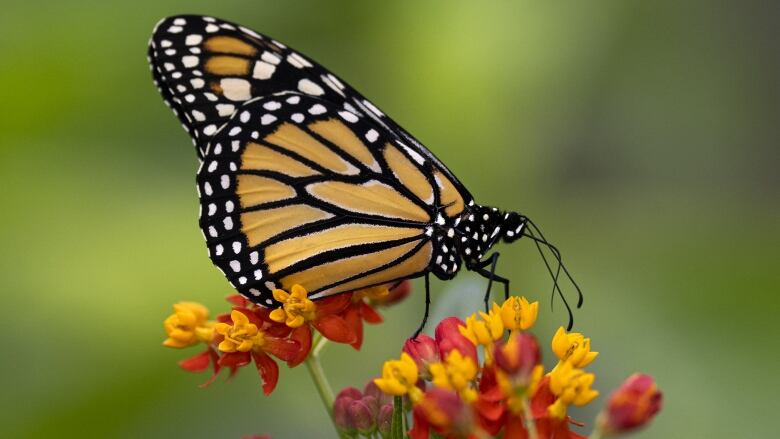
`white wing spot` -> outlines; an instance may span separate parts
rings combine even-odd
[[[367,132],[366,132],[365,136],[368,141],[372,143],[376,141],[377,140],[379,135],[377,131],[373,129],[371,129]]]
[[[214,134],[217,130],[217,129],[216,125],[212,124],[207,126],[203,129],[203,133],[210,136]]]
[[[263,108],[270,111],[274,111],[279,109],[280,107],[281,109],[281,104],[278,102],[274,101],[270,101],[263,104]]]
[[[300,101],[300,96],[295,95],[297,96],[292,96],[286,99],[286,102],[294,105],[299,103]]]
[[[231,268],[234,272],[240,272],[241,268],[241,266],[240,262],[236,260],[232,260],[229,264]]]
[[[292,120],[297,123],[302,123],[304,119],[304,115],[301,113],[295,113],[291,115],[291,120]]]
[[[225,117],[229,116],[233,113],[235,109],[234,105],[230,104],[217,104],[216,107],[219,116]]]
[[[264,114],[261,118],[261,124],[264,125],[268,125],[272,123],[278,119],[273,115],[271,114]]]
[[[235,101],[244,101],[251,98],[251,85],[247,80],[239,78],[224,78],[220,80],[220,85],[223,95],[228,99]]]
[[[317,115],[325,113],[328,110],[323,105],[319,104],[316,104],[309,108],[308,112],[313,115]]]
[[[348,111],[340,111],[339,114],[343,119],[351,123],[357,122],[358,121],[358,117],[353,113]]]
[[[201,35],[196,34],[192,34],[187,36],[185,40],[185,44],[188,46],[192,46],[200,44],[202,40],[203,39]]]
[[[271,78],[275,72],[276,66],[270,63],[263,61],[257,61],[255,64],[252,75],[254,79],[265,80]]]
[[[261,59],[266,62],[274,65],[278,65],[280,63],[281,59],[279,56],[273,53],[266,51],[264,51],[261,56]]]
[[[225,230],[232,230],[233,226],[233,221],[231,217],[226,217],[225,219],[224,217],[223,223]]]
[[[223,189],[227,189],[230,185],[230,180],[228,175],[222,175],[220,181],[221,186]]]
[[[232,245],[233,252],[236,254],[239,254],[241,250],[241,244],[239,241],[235,241]]]
[[[312,81],[308,79],[301,79],[298,84],[298,88],[300,91],[310,95],[318,96],[324,94],[324,90],[318,85]]]
[[[198,65],[199,59],[197,56],[190,55],[182,57],[182,64],[187,68],[192,68]]]
[[[296,53],[291,53],[287,58],[288,62],[295,67],[301,69],[305,67],[311,67],[312,65],[311,63],[300,55]]]

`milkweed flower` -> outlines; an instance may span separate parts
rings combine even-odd
[[[428,380],[432,377],[429,368],[431,364],[439,362],[440,360],[439,348],[435,340],[426,334],[419,334],[416,338],[407,340],[404,344],[402,351],[408,354],[416,362],[421,379]]]
[[[539,302],[530,303],[525,297],[510,296],[500,307],[497,304],[493,303],[494,312],[500,316],[505,328],[510,331],[521,330],[526,330],[532,327],[537,319]]]
[[[563,362],[570,362],[574,367],[579,368],[585,367],[589,364],[598,356],[598,352],[594,352],[590,350],[590,338],[585,338],[583,334],[574,332],[568,334],[563,327],[559,327],[552,340],[552,349],[556,356]]]
[[[251,310],[244,308],[235,308],[230,314],[229,320],[218,323],[213,327],[216,333],[215,340],[218,344],[218,348],[223,354],[219,360],[219,366],[229,367],[233,370],[248,364],[253,360],[262,379],[263,390],[266,395],[270,394],[277,385],[279,373],[278,366],[268,353],[284,361],[291,361],[299,354],[300,344],[294,340],[272,336],[260,329],[267,325]]]
[[[445,358],[453,350],[459,351],[462,355],[470,357],[476,362],[477,360],[477,352],[475,344],[461,334],[459,328],[467,326],[465,322],[459,318],[455,317],[447,317],[438,324],[435,329],[435,340],[439,349],[440,357]]]
[[[356,334],[341,314],[349,305],[352,297],[350,293],[341,294],[324,298],[316,303],[308,298],[308,293],[304,287],[296,284],[292,286],[290,292],[279,289],[273,291],[274,298],[283,305],[268,313],[268,317],[271,321],[284,324],[292,330],[290,337],[302,346],[297,356],[288,361],[288,366],[293,367],[304,361],[310,352],[312,345],[312,327],[329,340],[339,343],[353,344],[358,339]]]
[[[644,374],[634,374],[624,381],[622,385],[610,395],[605,408],[599,416],[597,422],[598,427],[604,436],[612,436],[634,430],[647,424],[660,411],[662,403],[662,395],[652,377]]]
[[[430,365],[430,372],[432,376],[432,382],[435,386],[443,389],[456,391],[462,398],[468,402],[472,402],[476,399],[477,395],[476,391],[471,387],[477,376],[478,368],[476,362],[471,358],[467,356],[463,356],[458,350],[452,350],[442,362],[434,363]]]
[[[168,337],[162,344],[167,347],[178,348],[188,347],[203,342],[208,343],[213,335],[213,322],[208,321],[208,309],[201,304],[194,302],[180,302],[173,305],[174,312],[164,320],[164,328]]]
[[[563,420],[566,416],[568,405],[572,405],[582,406],[587,404],[598,396],[599,392],[590,388],[595,380],[595,375],[591,373],[586,373],[581,369],[575,368],[573,364],[569,362],[561,362],[550,374],[550,378],[549,385],[552,392],[557,398],[553,404],[548,407],[548,412],[554,418]]]
[[[497,306],[489,313],[481,312],[477,313],[481,319],[478,319],[476,314],[473,314],[467,318],[465,326],[460,326],[459,331],[463,336],[467,338],[475,345],[489,346],[495,341],[503,337],[504,333],[504,326],[499,309]]]
[[[414,426],[408,433],[412,439],[428,439],[431,428],[442,436],[456,438],[466,437],[475,429],[471,407],[460,398],[456,392],[439,388],[434,388],[427,391],[414,407],[413,412]]]
[[[377,387],[387,394],[397,396],[408,395],[412,401],[418,400],[421,395],[421,391],[416,385],[419,377],[417,365],[413,359],[406,353],[402,352],[399,360],[391,360],[384,363],[382,371],[382,377],[374,380]]]

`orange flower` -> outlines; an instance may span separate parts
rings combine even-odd
[[[308,298],[308,293],[303,286],[295,284],[289,293],[281,289],[273,290],[274,298],[283,305],[268,314],[268,318],[274,322],[281,323],[292,329],[291,338],[299,343],[301,347],[298,355],[286,361],[289,366],[293,367],[303,362],[311,350],[312,342],[312,327],[329,340],[339,343],[351,344],[357,342],[357,335],[341,314],[345,311],[352,301],[352,293],[346,293],[328,297],[317,301],[316,303]]]
[[[266,395],[270,394],[277,384],[279,372],[277,363],[267,354],[273,355],[284,361],[290,361],[299,355],[300,345],[297,341],[285,338],[280,338],[269,335],[262,328],[268,325],[250,309],[236,307],[230,314],[229,320],[218,323],[214,326],[215,332],[215,342],[223,353],[218,362],[220,366],[229,367],[234,372],[240,367],[248,365],[253,359],[263,382],[263,390]]]

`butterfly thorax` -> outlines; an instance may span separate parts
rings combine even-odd
[[[457,251],[465,263],[467,268],[471,268],[483,259],[487,252],[501,239],[509,243],[521,237],[526,221],[526,217],[514,212],[503,212],[496,208],[478,205],[472,205],[456,221],[454,232],[457,243]]]

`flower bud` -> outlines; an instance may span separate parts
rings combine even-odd
[[[515,378],[530,378],[535,366],[541,362],[541,356],[538,344],[534,336],[527,333],[514,333],[505,344],[496,346],[494,353],[494,360],[497,367],[502,371]]]
[[[440,361],[439,350],[435,340],[429,336],[424,334],[420,334],[414,339],[410,338],[404,343],[403,351],[410,355],[417,365],[422,379],[429,380],[431,376],[427,365]]]
[[[605,436],[614,435],[631,431],[648,423],[662,407],[662,395],[652,377],[644,374],[634,374],[624,381],[622,385],[611,394],[604,410],[598,419],[599,427]]]
[[[465,326],[465,323],[460,319],[456,317],[449,317],[442,320],[437,326],[435,330],[435,339],[438,346],[440,357],[445,358],[453,350],[458,350],[464,356],[470,357],[476,362],[478,362],[477,356],[476,347],[472,342],[461,334],[459,330],[459,326]]]
[[[378,406],[382,406],[386,404],[393,404],[393,397],[383,392],[376,384],[372,378],[366,384],[363,391],[364,398],[369,396],[374,397]]]
[[[393,410],[393,404],[385,404],[380,407],[379,412],[377,418],[377,426],[378,430],[383,437],[389,436],[391,430]]]
[[[360,400],[363,396],[359,390],[353,387],[348,387],[339,392],[339,393],[335,399],[333,409],[335,422],[338,428],[343,432],[347,434],[354,434],[357,428],[350,413],[350,405],[356,400]]]
[[[353,400],[348,407],[348,414],[351,419],[351,424],[362,434],[369,434],[374,429],[375,425],[374,421],[375,417],[365,398],[360,400]],[[375,405],[375,399],[372,397],[367,397],[373,400]]]

